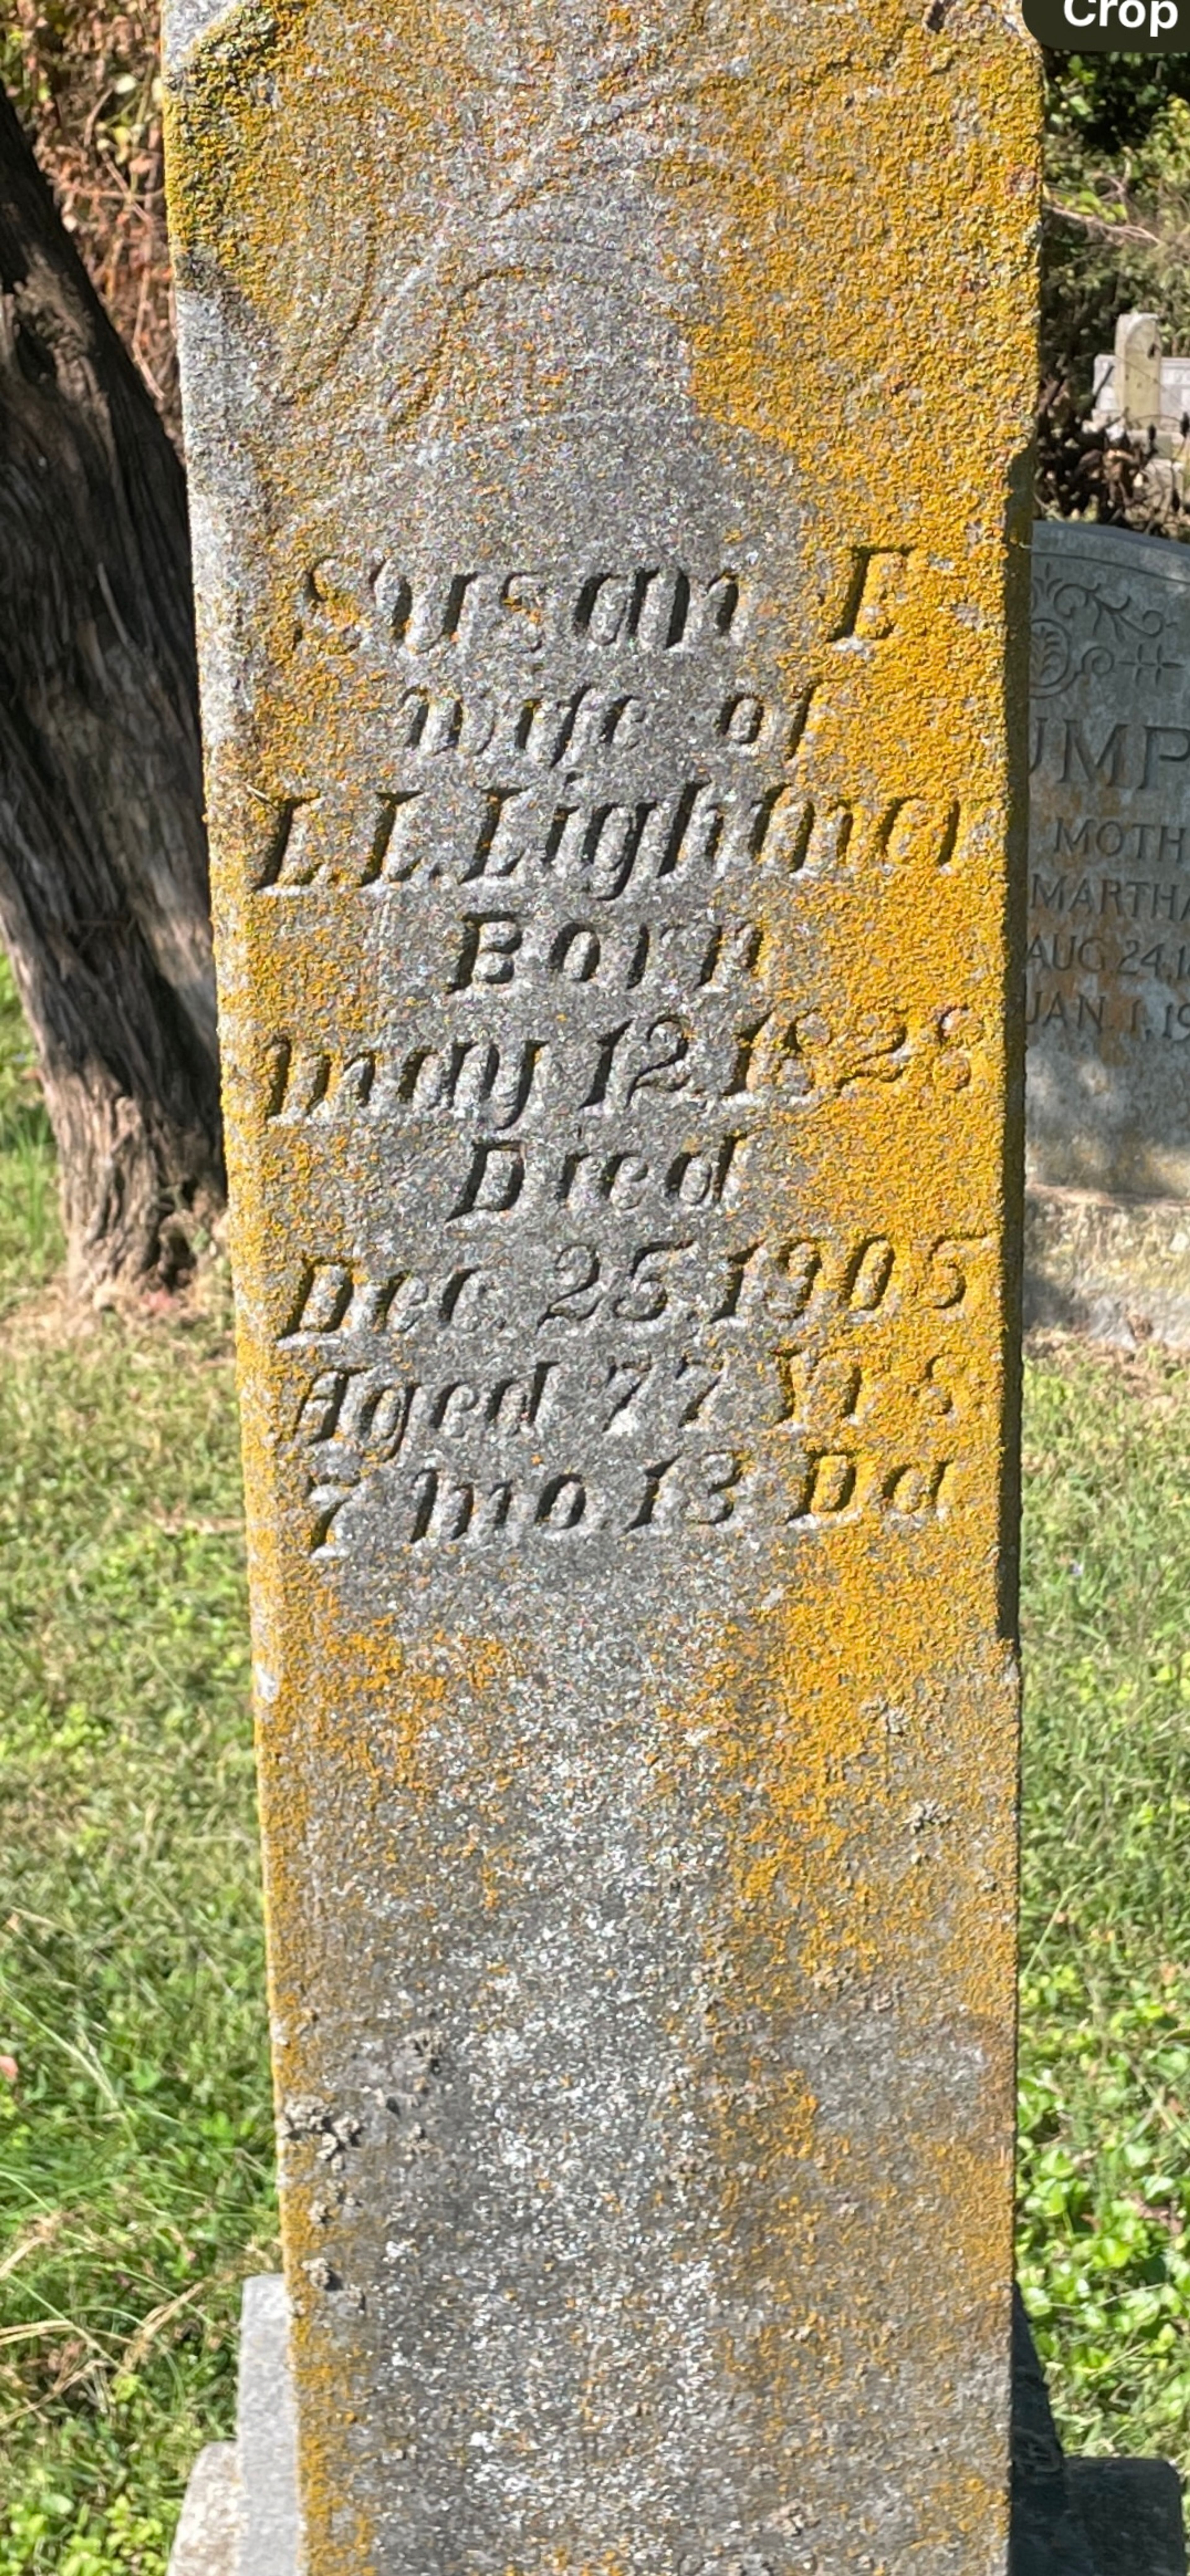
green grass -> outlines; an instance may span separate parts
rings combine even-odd
[[[0,2575],[107,2576],[116,2569],[161,2576],[184,2477],[201,2441],[232,2428],[238,2282],[246,2270],[275,2266],[271,2123],[251,1754],[241,1503],[226,1316],[131,1326],[109,1313],[78,1335],[10,1320],[0,1353],[0,2048],[19,2068],[15,2084],[0,2076]],[[52,1162],[40,1113],[10,1061],[0,1072],[0,1313],[43,1280],[58,1250]],[[6,989],[0,1031],[10,1039],[15,1023]]]
[[[35,1073],[33,1050],[6,963],[0,953],[0,1317],[31,1296],[50,1277],[61,1260],[63,1249],[52,1138]]]
[[[17,2060],[15,2083],[0,2073],[0,2576],[161,2576],[185,2475],[202,2440],[231,2430],[239,2278],[276,2262],[262,1953],[252,1787],[239,1483],[228,1335],[216,1288],[203,1311],[133,1325],[111,1314],[72,1335],[60,1304],[37,1298],[61,1257],[51,1147],[10,985],[0,973],[0,1319],[0,1765],[0,2056]],[[1124,1367],[1057,1344],[1034,1358],[1028,1377],[1025,1584],[1028,1682],[1022,2055],[1021,2269],[1066,2439],[1076,2449],[1160,2450],[1190,2469],[1190,1515],[1190,1367],[1151,1359]]]
[[[1025,2293],[1070,2448],[1165,2453],[1190,2471],[1190,1367],[1154,1357],[1127,1367],[1064,1347],[1036,1358],[1029,1374],[1026,1426],[1024,1633],[1027,1680],[1021,2086],[1022,2109],[1020,2262]]]

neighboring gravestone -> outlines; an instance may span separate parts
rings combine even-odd
[[[1027,960],[1029,1239],[1030,1307],[1038,1315],[1124,1336],[1148,1329],[1173,1342],[1190,1341],[1190,551],[1165,541],[1071,522],[1051,522],[1034,531],[1030,895]]]
[[[1005,2547],[1011,2256],[1016,1725],[1012,1431],[1017,1229],[1003,1179],[1019,1117],[1020,1027],[1006,1028],[1009,832],[1023,816],[1024,641],[1039,115],[1037,54],[998,5],[710,6],[663,0],[207,7],[179,0],[169,35],[171,159],[221,972],[284,2218],[304,2512],[311,2576],[556,2569],[995,2576]]]
[[[1150,313],[1130,312],[1118,317],[1115,333],[1114,401],[1118,407],[1115,416],[1123,420],[1127,428],[1142,436],[1160,425],[1162,405],[1162,350],[1159,317]]]

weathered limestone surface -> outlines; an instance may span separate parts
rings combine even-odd
[[[171,183],[182,314],[232,1166],[273,1997],[304,2508],[312,2576],[408,2571],[1000,2570],[1006,2529],[1016,1686],[1012,1641],[1014,1154],[1020,1127],[1020,1034],[1007,1031],[1008,863],[1026,724],[1007,627],[1023,638],[1038,110],[1036,51],[996,6],[763,2],[284,0],[214,16],[185,0],[170,28]]]

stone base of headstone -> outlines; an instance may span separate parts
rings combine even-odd
[[[270,2275],[251,2278],[243,2286],[236,2442],[210,2444],[201,2452],[189,2479],[167,2576],[298,2576],[300,2547],[296,2465],[296,2420],[288,2354],[288,2303],[282,2278]]]
[[[1016,2296],[1013,2323],[1012,2507],[1009,2576],[1187,2576],[1181,2481],[1166,2461],[1111,2458],[1065,2459],[1059,2442],[1044,2379],[1022,2304]],[[288,2302],[280,2276],[261,2276],[244,2284],[236,2442],[209,2444],[198,2457],[189,2482],[169,2564],[169,2576],[299,2576],[300,2553],[294,2401],[288,2361]]]
[[[169,2563],[169,2576],[238,2576],[241,2496],[236,2445],[221,2442],[208,2444],[198,2456],[190,2475]]]
[[[1086,2458],[1066,2462],[1067,2485],[1072,2507],[1086,2534],[1094,2576],[1185,2576],[1186,2560],[1181,2481],[1170,2463],[1157,2459]]]
[[[1027,1194],[1025,1228],[1025,1324],[1031,1326],[1070,1331],[1129,1350],[1151,1340],[1172,1350],[1190,1350],[1190,1205],[1180,1200],[1127,1200],[1102,1193],[1067,1188],[1032,1186]]]
[[[1166,2461],[1111,2458],[1066,2459],[1058,2437],[1043,2373],[1019,2293],[1014,2293],[1012,2371],[1012,2501],[1009,2576],[1187,2576],[1181,2484],[1175,2469]]]
[[[1159,2459],[1086,2458],[1061,2460],[1057,2472],[1035,2481],[1014,2480],[1009,2576],[1187,2576],[1181,2483],[1172,2465]]]

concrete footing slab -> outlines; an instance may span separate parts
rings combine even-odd
[[[222,2442],[209,2444],[201,2451],[191,2472],[169,2562],[169,2576],[237,2576],[241,2498],[236,2445]]]
[[[1085,1190],[1029,1186],[1025,1215],[1025,1325],[1075,1332],[1129,1351],[1151,1341],[1174,1351],[1190,1350],[1190,1204],[1181,1201],[1127,1200]]]
[[[301,2563],[297,2475],[296,2417],[288,2356],[289,2301],[280,2275],[250,2277],[244,2285],[237,2395],[236,2442],[210,2444],[199,2454],[189,2482],[169,2564],[169,2576],[298,2576]]]

